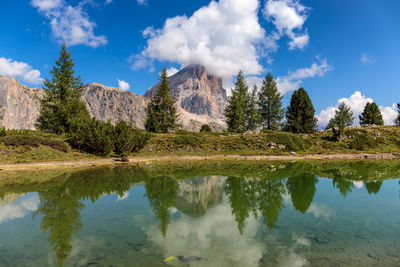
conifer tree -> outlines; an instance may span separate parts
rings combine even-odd
[[[145,123],[145,127],[147,131],[157,133],[166,133],[172,131],[176,128],[176,121],[178,117],[176,110],[175,104],[176,100],[172,96],[166,68],[164,68],[161,73],[159,79],[159,83],[152,98],[150,103],[147,108],[147,118]]]
[[[400,103],[398,103],[397,106],[397,110],[398,114],[395,120],[394,121],[395,125],[400,126]]]
[[[344,134],[344,130],[346,126],[351,126],[353,123],[354,119],[353,112],[352,112],[350,107],[348,106],[343,102],[341,102],[338,107],[338,108],[335,112],[335,116],[329,121],[328,128],[332,128],[333,133],[336,138],[340,138]]]
[[[252,92],[248,95],[247,108],[246,114],[247,118],[247,130],[256,130],[259,124],[260,120],[260,115],[257,108],[257,102],[258,104],[257,97],[257,91],[258,89],[256,85],[254,85]]]
[[[384,121],[383,120],[382,115],[376,103],[372,102],[373,103],[368,102],[365,107],[363,112],[359,117],[360,121],[360,125],[384,125]]]
[[[229,101],[228,107],[226,108],[225,113],[227,119],[228,131],[231,132],[242,133],[246,131],[248,126],[246,112],[247,112],[248,92],[248,88],[242,71],[239,71],[236,80],[234,88],[232,90],[232,95]]]
[[[291,98],[290,104],[286,113],[286,118],[287,122],[286,129],[294,133],[311,133],[315,131],[317,124],[317,120],[314,115],[315,115],[315,110],[307,92],[306,92],[304,88],[300,88],[294,92]]]
[[[83,117],[89,117],[85,104],[81,101],[82,87],[83,85],[79,74],[76,77],[74,70],[73,71],[74,64],[73,60],[64,43],[59,54],[59,58],[55,61],[55,65],[50,72],[53,78],[49,79],[45,79],[43,87],[45,93],[43,98],[40,101],[40,113],[36,123],[37,128],[43,131],[61,134],[62,133],[69,133],[71,125],[71,119]]]
[[[261,114],[262,124],[265,129],[274,130],[280,129],[279,128],[282,120],[284,116],[284,110],[282,107],[282,97],[279,91],[278,92],[277,84],[270,72],[263,81],[261,89],[259,93],[259,109]]]

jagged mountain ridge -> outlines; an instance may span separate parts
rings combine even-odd
[[[171,90],[174,96],[177,100],[177,110],[179,114],[179,122],[185,129],[189,130],[198,131],[202,124],[208,123],[215,129],[221,130],[225,128],[224,115],[224,111],[227,104],[227,98],[225,89],[223,88],[221,79],[213,75],[208,74],[205,68],[199,65],[190,65],[169,78],[171,85]],[[120,120],[133,120],[136,126],[143,129],[146,114],[145,110],[156,87],[156,85],[152,87],[142,96],[130,92],[96,83],[84,85],[82,99],[85,103],[91,116],[93,116],[102,121],[110,120],[113,124]],[[19,83],[17,79],[6,76],[0,76],[0,104],[3,108],[4,118],[0,123],[0,125],[4,126],[9,129],[34,129],[35,122],[38,116],[40,105],[39,99],[43,96],[43,90],[36,88],[30,88]]]

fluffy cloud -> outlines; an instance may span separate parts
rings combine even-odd
[[[0,57],[0,75],[8,75],[13,77],[20,78],[25,82],[31,84],[40,84],[43,79],[39,76],[41,75],[39,70],[34,69],[29,65],[28,64],[23,62],[13,61],[12,59],[8,59],[4,57]]]
[[[168,69],[167,68],[167,73],[168,77],[170,77],[177,73],[178,71],[179,73],[179,70],[173,67],[172,67]]]
[[[119,86],[119,88],[126,91],[130,89],[130,86],[128,82],[121,80],[117,79]]]
[[[141,5],[147,5],[147,0],[137,0],[137,3]]]
[[[326,59],[317,58],[318,62],[314,62],[310,67],[306,68],[301,68],[293,72],[291,72],[286,76],[279,77],[276,79],[279,91],[283,94],[298,89],[301,84],[303,79],[312,78],[317,76],[322,77],[327,72],[333,70],[333,66],[329,65]]]
[[[375,58],[371,55],[368,53],[363,53],[360,58],[360,61],[364,64],[371,64],[375,62]]]
[[[317,116],[318,120],[318,124],[320,128],[325,128],[331,118],[333,118],[338,105],[343,102],[350,107],[354,114],[355,119],[354,122],[355,125],[359,123],[359,115],[362,113],[365,106],[368,102],[373,102],[373,98],[368,98],[359,91],[355,91],[349,98],[343,98],[339,99],[335,107],[329,107],[321,111],[319,115]],[[382,114],[385,125],[393,125],[393,122],[397,114],[396,109],[396,105],[394,104],[388,107],[382,106],[378,106]]]
[[[259,75],[263,69],[258,60],[257,46],[262,43],[266,36],[258,21],[259,0],[244,1],[240,0],[221,0],[218,2],[212,1],[209,5],[201,8],[194,13],[191,17],[181,16],[167,19],[162,29],[156,29],[149,27],[142,32],[147,41],[147,46],[140,54],[135,56],[133,68],[138,69],[152,66],[152,60],[175,62],[185,66],[193,63],[204,65],[209,71],[222,77],[232,77],[241,69],[247,74]]]
[[[83,7],[86,1],[84,1],[74,7],[70,6],[65,0],[32,0],[31,4],[38,9],[38,11],[50,20],[50,25],[53,33],[56,39],[64,41],[69,45],[74,45],[83,44],[95,48],[107,43],[107,38],[103,35],[96,36],[93,31],[96,24],[90,20],[88,15]]]
[[[263,10],[263,14],[266,19],[274,24],[278,32],[270,36],[271,41],[279,39],[281,36],[285,35],[291,39],[289,43],[289,48],[292,49],[298,48],[302,49],[307,45],[309,41],[309,37],[307,29],[303,30],[303,26],[307,18],[307,8],[300,4],[299,0],[266,0],[265,6]]]

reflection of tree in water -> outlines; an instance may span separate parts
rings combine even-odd
[[[283,207],[284,207],[283,202],[283,196],[286,192],[285,186],[282,180],[261,180],[258,185],[259,191],[259,208],[262,215],[265,223],[270,230],[273,229],[278,219],[279,214]]]
[[[332,180],[333,184],[335,188],[339,189],[340,192],[342,196],[346,197],[348,194],[352,192],[352,189],[354,186],[353,182],[349,181],[344,178],[340,177],[334,177]]]
[[[176,197],[178,188],[178,185],[175,179],[168,177],[162,178],[157,177],[153,178],[150,178],[145,181],[146,195],[155,214],[160,223],[159,227],[162,234],[165,238],[167,231],[168,225],[170,221],[170,208],[174,207]]]
[[[381,187],[382,183],[382,181],[376,181],[374,182],[367,182],[365,185],[369,194],[377,194],[379,191]]]
[[[225,190],[228,197],[232,212],[238,225],[238,230],[242,235],[248,218],[252,212],[256,219],[258,216],[259,211],[263,217],[265,223],[269,229],[273,229],[278,219],[279,214],[283,207],[283,194],[286,192],[283,180],[253,179],[248,179],[233,177],[227,178]]]
[[[116,193],[122,196],[124,192],[130,189],[132,183],[139,180],[133,176],[131,172],[124,170],[97,170],[83,171],[65,175],[57,178],[60,182],[49,186],[39,191],[40,204],[39,209],[35,212],[34,217],[40,214],[42,215],[41,228],[43,232],[49,234],[49,242],[57,257],[58,263],[62,267],[72,248],[72,236],[78,234],[82,226],[80,212],[85,207],[79,200],[90,199],[93,203],[98,199],[105,194]]]
[[[42,214],[41,228],[44,233],[49,232],[49,237],[48,239],[51,246],[57,257],[59,265],[62,266],[66,258],[69,254],[72,248],[71,241],[72,243],[72,235],[78,233],[82,226],[80,214],[80,211],[84,206],[68,188],[62,187],[58,187],[45,191],[39,192],[40,202],[40,206],[35,214]]]
[[[243,178],[233,177],[229,177],[226,182],[225,191],[228,196],[230,205],[231,205],[232,212],[238,224],[239,233],[243,234],[244,229],[246,224],[246,221],[249,216],[251,210],[257,217],[256,198],[256,180],[248,180]]]
[[[298,176],[288,178],[287,183],[287,189],[291,196],[292,201],[294,208],[304,214],[308,209],[312,202],[314,195],[316,191],[316,184],[318,181],[317,177],[311,174],[303,174]]]

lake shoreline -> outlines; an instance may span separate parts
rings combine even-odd
[[[9,164],[0,163],[0,171],[7,171],[51,169],[72,168],[92,167],[110,165],[116,165],[143,164],[147,164],[155,162],[161,162],[196,161],[206,161],[210,160],[215,161],[221,160],[244,161],[286,161],[309,160],[363,160],[367,159],[374,160],[389,160],[400,159],[400,153],[363,153],[355,154],[338,153],[334,154],[302,154],[280,155],[237,155],[233,154],[227,155],[162,155],[129,157],[129,162],[121,162],[120,159],[114,158],[93,159],[54,161],[35,162],[25,163],[7,163]]]

